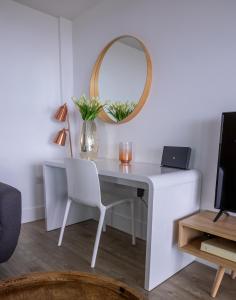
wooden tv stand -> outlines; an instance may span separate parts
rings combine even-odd
[[[215,224],[213,221],[216,215],[216,213],[208,211],[203,211],[193,215],[184,219],[179,222],[179,247],[181,251],[185,252],[218,265],[218,269],[212,289],[211,294],[212,297],[216,297],[219,288],[223,278],[226,268],[232,270],[232,279],[236,279],[236,262],[231,261],[209,253],[200,250],[202,241],[207,239],[207,236],[211,235],[234,241],[236,241],[236,217],[228,216],[222,216]]]

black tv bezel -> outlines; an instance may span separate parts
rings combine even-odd
[[[216,177],[215,192],[215,197],[214,208],[223,211],[227,211],[231,212],[236,213],[236,207],[234,211],[234,209],[232,209],[222,206],[221,199],[220,200],[217,196],[217,190],[219,182],[219,175],[220,159],[221,153],[222,141],[223,127],[225,115],[230,114],[235,114],[235,118],[236,116],[236,112],[223,112],[221,116],[221,120],[220,135],[218,151],[217,171]]]

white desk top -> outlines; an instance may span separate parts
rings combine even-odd
[[[123,179],[139,181],[148,183],[151,178],[156,177],[160,177],[163,179],[167,177],[176,177],[177,174],[179,175],[177,177],[181,177],[183,181],[185,176],[188,182],[192,175],[196,176],[196,170],[182,170],[170,168],[163,168],[158,164],[138,162],[131,162],[130,165],[122,165],[119,160],[107,159],[97,159],[95,162],[98,169],[99,175],[106,176],[114,177]],[[64,160],[55,160],[53,161],[46,161],[44,164],[47,166],[55,167],[64,168]]]

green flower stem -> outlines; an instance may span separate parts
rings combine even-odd
[[[94,120],[105,105],[102,105],[99,99],[94,97],[90,99],[88,98],[84,95],[82,95],[79,99],[75,97],[72,97],[73,102],[74,102],[76,107],[79,109],[81,116],[83,120]]]
[[[132,102],[126,101],[128,102],[115,102],[111,104],[107,105],[106,110],[117,122],[121,121],[130,115],[134,110],[137,104],[136,102]]]

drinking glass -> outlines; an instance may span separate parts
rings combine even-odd
[[[119,160],[120,160],[122,164],[129,164],[129,163],[132,159],[132,142],[121,142],[119,145]]]

